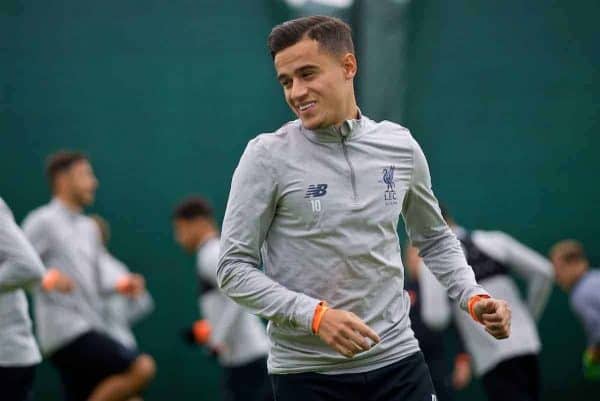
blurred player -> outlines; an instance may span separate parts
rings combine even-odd
[[[199,304],[200,312],[210,324],[212,331],[208,333],[201,322],[196,322],[191,331],[197,342],[206,345],[217,357],[224,369],[223,392],[223,401],[261,401],[273,399],[266,370],[266,357],[268,350],[268,342],[264,326],[258,317],[252,315],[222,294],[218,289],[216,279],[216,272],[219,253],[219,240],[211,206],[202,198],[194,197],[186,200],[177,207],[172,215],[176,240],[183,249],[191,253],[196,253],[199,288]]]
[[[133,349],[137,349],[137,343],[131,327],[151,313],[154,307],[154,302],[148,291],[145,289],[136,296],[132,297],[127,297],[117,292],[113,292],[105,297],[104,316],[106,324],[105,330],[111,337],[127,347]],[[125,277],[129,276],[130,272],[126,265],[112,255],[108,250],[108,244],[110,240],[110,227],[106,220],[97,214],[89,215],[95,222],[99,229],[104,247],[104,251],[100,258],[100,264],[103,279],[108,282],[118,282]],[[143,281],[143,276],[138,277]]]
[[[151,380],[156,370],[152,357],[128,349],[102,332],[104,325],[102,295],[117,291],[130,296],[135,296],[143,290],[143,282],[134,274],[121,282],[105,283],[101,279],[100,258],[104,251],[97,226],[92,219],[82,214],[83,208],[93,202],[98,183],[88,160],[82,153],[63,151],[50,156],[47,171],[53,195],[51,202],[31,212],[23,223],[24,231],[46,266],[56,266],[70,276],[75,282],[75,290],[68,294],[48,294],[38,290],[34,299],[36,327],[41,349],[59,371],[67,401],[87,400],[91,401],[126,400],[140,392]]]
[[[473,269],[476,279],[494,296],[507,300],[511,306],[512,314],[512,331],[510,339],[501,342],[491,341],[485,330],[470,319],[465,319],[458,306],[454,304],[454,315],[457,327],[474,364],[475,373],[482,378],[483,385],[489,401],[534,401],[540,398],[540,376],[538,355],[541,348],[536,322],[541,316],[552,288],[553,276],[551,264],[541,255],[501,231],[484,231],[478,230],[470,232],[457,225],[446,210],[442,210],[444,217],[462,244],[469,264]],[[515,273],[527,281],[527,301],[523,301],[511,273]]]
[[[73,282],[57,269],[46,270],[37,254],[14,221],[12,213],[4,201],[0,197],[0,398],[4,401],[32,401],[32,389],[35,367],[42,359],[32,332],[25,291],[41,286],[42,291],[49,292],[53,291],[68,292],[73,289]]]
[[[557,283],[566,292],[570,294],[571,307],[583,324],[588,340],[588,346],[583,356],[584,372],[586,377],[593,380],[600,380],[600,272],[596,269],[591,269],[583,247],[579,242],[572,240],[563,240],[554,245],[550,251],[550,257],[553,264]]]
[[[464,349],[464,345],[461,338],[457,336],[458,347],[457,354],[454,360],[454,372],[447,363],[448,356],[443,337],[455,331],[449,329],[451,325],[451,310],[446,291],[429,270],[424,265],[415,247],[407,246],[405,254],[405,264],[409,275],[405,280],[405,288],[409,293],[411,304],[410,315],[411,327],[414,332],[429,368],[435,389],[437,393],[438,401],[454,400],[454,389],[460,389],[466,386],[471,378],[470,357]]]
[[[356,103],[353,81],[358,68],[349,26],[336,18],[316,16],[286,22],[272,29],[268,42],[277,75],[287,103],[300,119],[284,125],[276,133],[261,135],[249,142],[234,174],[223,227],[218,275],[220,288],[231,298],[267,320],[271,347],[268,366],[277,400],[411,401],[436,399],[428,370],[410,327],[408,314],[410,303],[403,289],[403,269],[396,225],[402,213],[411,241],[419,248],[428,266],[449,290],[449,295],[499,339],[509,336],[510,310],[504,301],[493,299],[477,284],[458,243],[441,216],[431,185],[427,164],[420,147],[405,128],[390,122],[376,122],[361,114]]]

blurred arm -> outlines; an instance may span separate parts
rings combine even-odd
[[[12,291],[18,288],[23,288],[28,289],[33,286],[39,284],[45,274],[45,269],[38,255],[21,230],[16,224],[12,215],[8,207],[0,197],[0,293],[5,292]]]
[[[224,343],[227,336],[231,330],[233,325],[238,318],[244,311],[242,307],[227,297],[224,308],[220,311],[218,321],[210,321],[212,328],[211,335],[209,340],[212,345],[217,346]],[[197,267],[198,273],[202,280],[210,283],[218,288],[217,277],[217,268],[219,257],[219,247],[213,246],[202,250],[201,249],[198,259]],[[208,243],[205,247],[209,247]],[[201,308],[201,301],[199,305]]]
[[[551,265],[549,261],[537,252],[527,247],[505,233],[499,232],[483,233],[485,232],[475,232],[473,237],[474,241],[478,241],[483,245],[492,248],[490,251],[495,251],[497,257],[504,263],[512,268],[514,272],[526,280],[528,285],[527,298],[528,307],[533,317],[537,320],[540,318],[547,303],[552,288],[554,273]]]

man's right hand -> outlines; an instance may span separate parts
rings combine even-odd
[[[327,309],[322,316],[317,335],[327,344],[332,348],[341,354],[349,358],[361,352],[369,350],[372,346],[367,339],[370,339],[375,344],[380,342],[379,336],[356,315],[354,313],[336,309]]]

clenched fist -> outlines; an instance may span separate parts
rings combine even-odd
[[[473,306],[473,312],[481,323],[485,326],[486,331],[497,339],[503,339],[508,338],[510,334],[511,318],[511,311],[507,302],[502,300],[491,298],[482,298]]]

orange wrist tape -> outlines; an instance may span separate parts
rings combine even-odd
[[[42,285],[43,290],[48,291],[49,291],[53,290],[60,277],[60,273],[57,269],[53,268],[47,271],[42,280],[41,287]]]
[[[455,364],[464,363],[470,363],[471,358],[469,354],[467,353],[461,353],[457,355],[455,359]]]
[[[329,308],[326,302],[322,301],[316,306],[315,311],[313,317],[312,324],[312,328],[313,334],[317,334],[320,326],[321,320],[324,314]]]
[[[477,316],[474,311],[475,304],[480,300],[483,299],[487,299],[491,297],[488,295],[481,294],[479,295],[475,295],[470,298],[468,302],[468,311],[472,318],[477,322],[482,323]]]
[[[121,294],[125,294],[128,292],[130,285],[130,279],[128,276],[124,276],[117,281],[116,286],[115,286],[117,291]]]
[[[207,320],[199,320],[193,323],[192,329],[195,341],[200,344],[206,344],[209,340],[211,336],[212,332],[212,328],[210,324]]]

